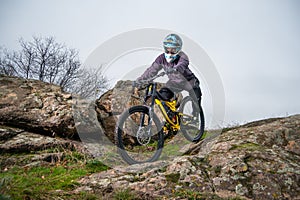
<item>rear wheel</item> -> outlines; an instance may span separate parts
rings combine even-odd
[[[145,106],[134,106],[123,112],[119,119],[117,126],[117,142],[118,150],[123,159],[129,164],[134,164],[148,162],[152,162],[157,160],[161,154],[163,148],[164,142],[162,127],[160,121],[154,113],[151,120],[149,113],[149,108]]]
[[[183,134],[186,139],[192,142],[197,142],[202,138],[204,131],[205,123],[203,110],[201,106],[199,107],[198,103],[197,103],[189,96],[188,96],[183,99],[179,108],[179,112],[182,113],[181,120],[181,130]]]

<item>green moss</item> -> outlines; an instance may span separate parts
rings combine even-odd
[[[98,160],[89,160],[91,161],[87,161],[86,165],[86,169],[90,172],[88,173],[93,173],[107,170],[108,168],[108,167]]]
[[[214,194],[206,194],[199,192],[191,190],[180,190],[175,192],[175,196],[178,197],[190,200],[204,200],[208,199],[215,200],[221,200],[223,199],[218,196]]]
[[[211,193],[202,193],[197,191],[186,189],[182,189],[175,192],[174,193],[175,196],[178,197],[185,199],[192,200],[226,200],[241,200],[243,199],[238,197],[222,198],[215,194]]]
[[[132,200],[137,199],[136,195],[132,192],[131,191],[130,189],[126,189],[122,190],[119,190],[114,193],[113,198],[113,199],[118,200]]]
[[[216,133],[208,131],[205,130],[201,138],[201,140],[205,139],[206,138],[214,135]]]
[[[214,170],[215,174],[219,175],[221,173],[222,167],[223,166],[219,166],[219,165],[215,167]]]
[[[167,171],[167,166],[165,166],[159,169],[160,174],[161,173],[163,173]]]
[[[173,173],[165,175],[166,179],[168,182],[177,183],[180,177],[180,174],[178,173]]]
[[[254,151],[255,150],[263,150],[263,147],[257,144],[249,142],[245,143],[244,143],[237,145],[233,145],[230,150],[242,149],[246,149]]]
[[[164,146],[163,151],[161,157],[161,159],[164,159],[165,158],[178,156],[182,154],[179,150],[180,150],[180,145],[176,144],[168,144]]]

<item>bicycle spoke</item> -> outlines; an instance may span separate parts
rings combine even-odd
[[[122,118],[119,124],[118,135],[118,145],[120,149],[122,156],[129,164],[146,162],[151,161],[158,158],[159,154],[160,154],[163,142],[161,141],[163,140],[159,122],[158,120],[154,120],[150,125],[149,123],[149,116],[145,109],[148,107],[138,106],[137,105],[136,109],[132,109],[131,112]]]
[[[204,132],[204,117],[203,113],[202,108],[198,108],[200,107],[193,101],[191,97],[186,97],[183,101],[180,107],[181,117],[181,130],[188,141],[198,142],[201,138]]]

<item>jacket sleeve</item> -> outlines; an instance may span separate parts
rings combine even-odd
[[[191,70],[190,71],[189,64],[189,59],[187,55],[183,52],[182,53],[181,51],[180,56],[178,63],[173,67],[176,68],[179,73],[184,77],[185,77],[185,79],[189,81],[190,80],[194,78],[195,78],[195,76]]]
[[[156,59],[149,68],[148,67],[145,71],[137,80],[140,80],[152,78],[154,76],[162,69],[162,65],[160,64],[162,64],[161,55],[156,58]]]
[[[178,72],[179,72],[184,75],[185,74],[187,69],[188,69],[189,62],[189,58],[188,57],[185,53],[181,52],[180,53],[180,57],[178,62],[176,66],[173,67],[176,68]]]

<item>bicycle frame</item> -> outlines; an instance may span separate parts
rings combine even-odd
[[[144,100],[144,105],[148,105],[146,103],[149,98],[151,97],[151,103],[149,107],[150,108],[149,112],[150,117],[148,123],[149,124],[151,124],[152,121],[151,120],[154,110],[153,108],[155,104],[157,104],[164,117],[169,124],[170,124],[173,131],[177,131],[180,129],[179,116],[180,115],[174,115],[175,119],[170,119],[165,108],[164,107],[162,102],[165,102],[168,107],[174,112],[176,112],[176,106],[175,108],[176,102],[176,100],[170,101],[172,102],[166,101],[162,101],[164,100],[160,99],[158,94],[157,93],[157,83],[151,83],[147,85]],[[142,115],[141,118],[141,128],[144,124],[144,115]]]

